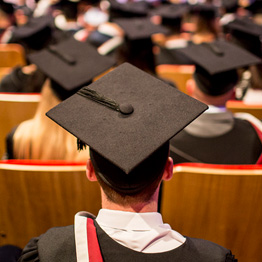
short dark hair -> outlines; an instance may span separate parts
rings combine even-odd
[[[129,198],[129,200],[132,198],[137,199],[137,197],[142,201],[148,201],[155,191],[160,181],[161,181],[164,170],[169,154],[169,142],[167,142],[163,145],[150,156],[136,167],[128,174],[126,174],[118,167],[111,162],[106,159],[91,148],[90,149],[90,157],[98,180],[105,193],[110,200],[114,202],[118,202],[125,199]]]

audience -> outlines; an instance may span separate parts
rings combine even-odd
[[[86,262],[88,258],[86,251],[87,239],[83,243],[79,239],[79,232],[86,232],[86,227],[95,226],[97,236],[91,238],[90,243],[99,242],[97,251],[107,261],[138,259],[142,261],[191,257],[188,261],[210,261],[237,261],[229,250],[208,241],[183,236],[162,222],[162,217],[157,212],[161,181],[171,179],[173,163],[196,162],[219,164],[262,164],[262,122],[250,115],[234,115],[226,110],[226,102],[230,99],[246,100],[248,92],[254,90],[262,90],[262,70],[261,28],[252,14],[261,1],[252,1],[245,10],[243,1],[220,1],[220,7],[213,1],[186,4],[182,1],[152,1],[82,0],[77,2],[68,0],[10,1],[0,0],[0,43],[20,43],[26,50],[27,65],[16,67],[0,83],[0,92],[40,92],[41,100],[34,117],[13,128],[7,136],[5,159],[25,159],[87,161],[87,178],[91,181],[98,181],[101,190],[102,208],[96,218],[84,212],[75,216],[75,233],[72,226],[51,229],[41,236],[32,239],[25,248],[19,261],[73,261],[83,256]],[[196,68],[193,78],[187,82],[188,97],[155,77],[157,64],[194,64]],[[8,254],[13,246],[0,247],[0,253],[7,251],[5,262],[18,260]],[[120,66],[92,84],[92,80],[116,64]],[[192,29],[190,36],[183,26],[185,15],[189,18]],[[155,33],[161,33],[161,38],[154,38]],[[253,101],[257,101],[256,97],[248,96]],[[94,250],[89,250],[91,257]]]

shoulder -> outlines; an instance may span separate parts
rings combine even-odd
[[[235,260],[233,255],[232,255],[230,250],[210,241],[202,239],[192,238],[187,237],[187,242],[190,248],[197,257],[201,258],[201,261],[206,261],[228,262],[230,261],[235,262],[238,260]]]
[[[50,262],[55,261],[72,262],[76,261],[75,241],[74,234],[74,226],[70,226],[62,227],[57,227],[49,229],[47,232],[36,238],[31,239],[24,249],[20,258],[19,262],[28,261],[28,262],[32,261]]]

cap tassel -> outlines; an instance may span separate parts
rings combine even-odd
[[[110,108],[116,111],[119,111],[119,104],[112,100],[107,98],[102,95],[99,94],[95,91],[87,87],[84,87],[77,92],[77,93],[82,96],[86,98],[90,99],[94,101]]]
[[[87,144],[82,141],[78,138],[77,141],[77,149],[80,151],[86,149],[87,145]]]
[[[77,93],[82,96],[86,98],[90,99],[105,106],[110,108],[121,113],[125,115],[129,115],[133,113],[134,109],[133,109],[132,105],[128,104],[120,104],[120,105],[116,102],[99,94],[95,91],[87,87],[84,87],[77,92]]]

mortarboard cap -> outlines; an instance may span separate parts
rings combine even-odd
[[[217,12],[219,11],[217,7],[213,5],[209,4],[197,4],[193,5],[190,5],[190,12],[192,15],[196,15],[200,17],[202,17],[207,20],[214,19],[218,16],[219,13]]]
[[[221,3],[221,7],[224,8],[226,13],[235,13],[239,7],[239,0],[222,0]]]
[[[52,26],[53,18],[50,16],[43,16],[41,17],[35,17],[29,18],[28,22],[24,25],[15,27],[13,31],[12,38],[9,42],[16,42],[20,43],[26,47],[27,50],[29,48],[35,50],[39,50],[46,46],[50,39],[51,39],[52,33]]]
[[[132,41],[137,40],[147,39],[151,39],[151,35],[158,33],[168,34],[169,30],[163,26],[154,24],[151,22],[149,18],[117,18],[119,19],[114,19],[113,22],[114,22],[120,26],[124,31],[127,38]]]
[[[255,23],[252,20],[248,19],[235,19],[235,20],[225,25],[224,26],[225,32],[230,34],[231,36],[231,41],[240,46],[246,49],[256,55],[260,57],[262,56],[261,40],[262,38],[262,26]]]
[[[145,1],[134,2],[120,3],[116,0],[110,0],[110,15],[111,19],[118,18],[122,17],[122,18],[141,17],[146,17],[148,13],[149,8],[149,4]]]
[[[57,84],[57,88],[61,88],[60,93],[67,96],[84,85],[92,81],[92,79],[105,71],[114,65],[115,61],[113,58],[100,55],[97,51],[96,48],[87,43],[80,42],[72,38],[66,40],[55,45],[53,45],[36,53],[33,53],[28,56],[30,62],[36,64],[39,69]]]
[[[189,10],[189,8],[187,5],[183,4],[163,4],[153,9],[150,13],[150,15],[157,15],[161,17],[162,19],[161,25],[173,26],[177,26],[180,28],[183,17]]]
[[[188,47],[178,50],[189,58],[195,63],[196,67],[195,78],[197,82],[200,89],[204,92],[210,95],[220,95],[227,92],[234,87],[233,84],[236,84],[237,78],[236,69],[254,64],[262,63],[260,59],[244,49],[237,46],[231,43],[222,40],[218,40],[211,43],[194,44],[192,43],[188,45]]]
[[[81,89],[75,94],[52,109],[47,114],[47,116],[85,143],[93,150],[121,170],[119,177],[115,172],[110,172],[106,175],[103,174],[103,180],[120,192],[134,192],[147,184],[150,179],[150,172],[145,172],[138,177],[130,177],[133,170],[173,137],[198,116],[207,109],[206,105],[183,93],[162,81],[127,63],[124,63],[102,77],[88,86]]]

